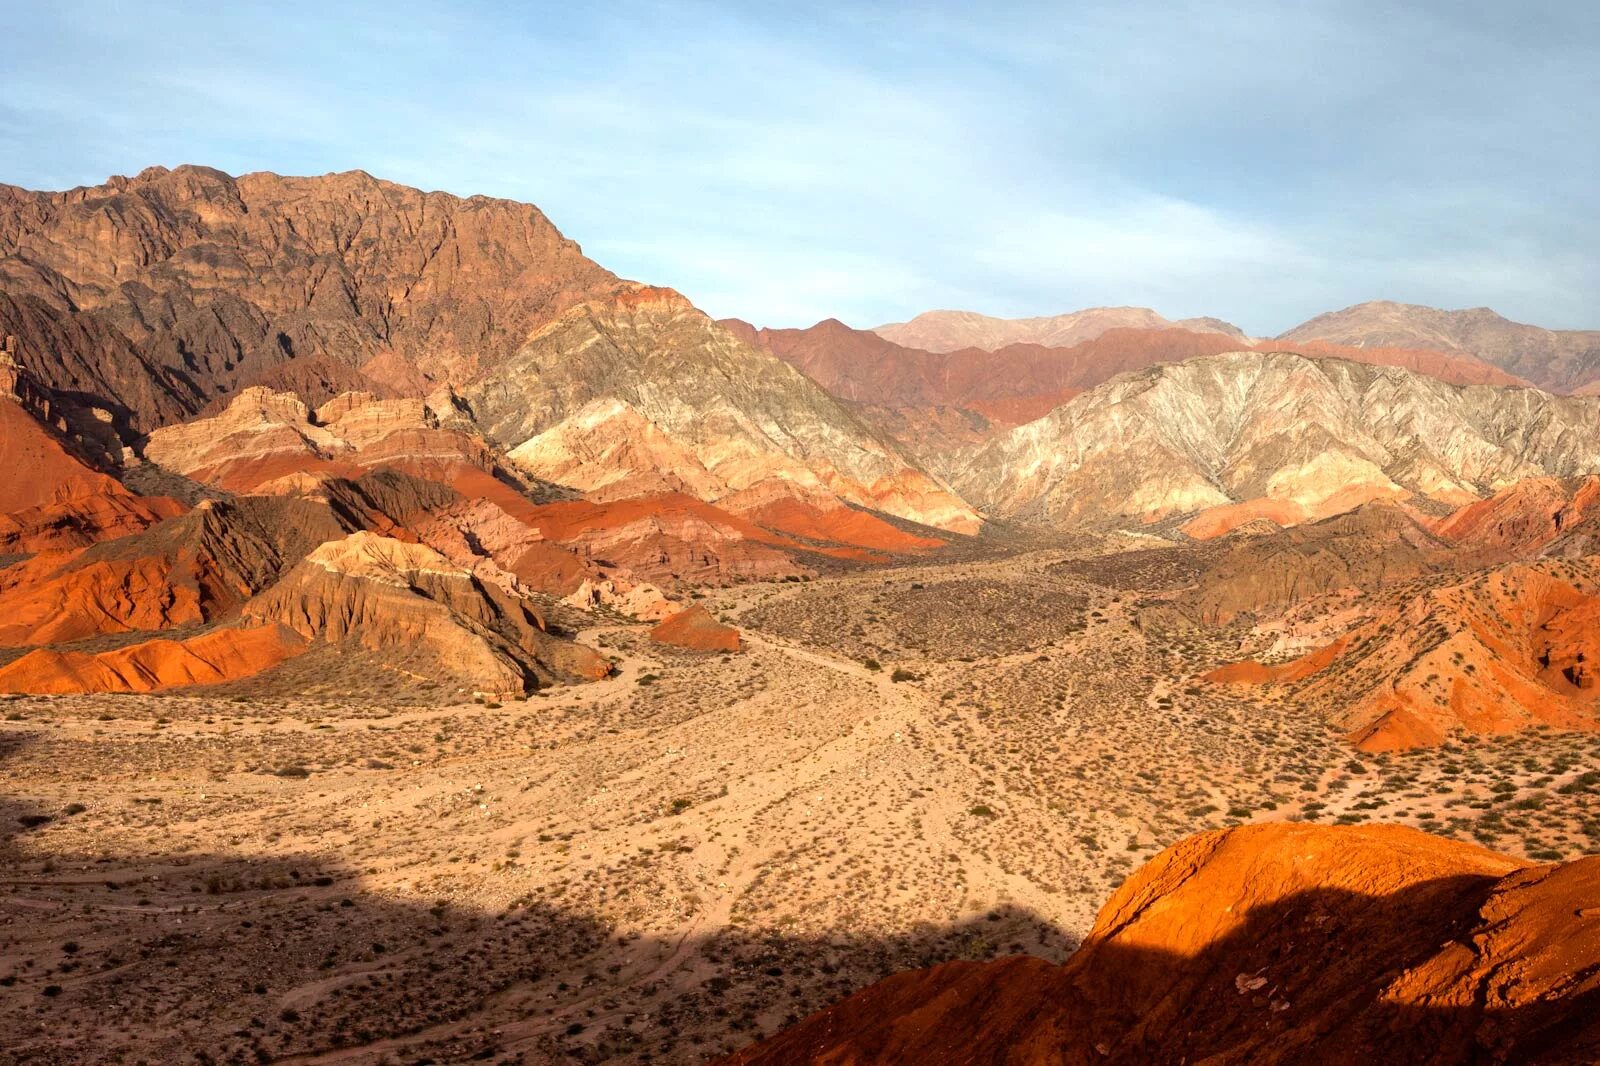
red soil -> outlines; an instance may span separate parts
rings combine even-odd
[[[845,506],[825,509],[792,497],[778,500],[746,513],[745,517],[763,527],[806,539],[897,553],[917,553],[944,547],[944,542],[903,531],[874,515]]]

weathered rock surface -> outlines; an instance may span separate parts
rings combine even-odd
[[[1469,353],[1541,387],[1560,392],[1573,392],[1600,379],[1600,330],[1556,331],[1509,321],[1487,308],[1451,311],[1387,301],[1372,301],[1318,316],[1285,333],[1280,340],[1292,342],[1320,340],[1361,347],[1390,347],[1432,349],[1450,353]]]
[[[542,322],[577,300],[616,287],[618,279],[588,259],[534,207],[509,201],[421,192],[353,172],[304,179],[259,173],[234,178],[210,168],[154,168],[97,186],[50,194],[0,186],[0,289],[11,294],[28,348],[52,351],[56,361],[37,368],[48,385],[64,390],[89,384],[98,395],[124,398],[135,427],[146,430],[199,410],[216,395],[233,392],[296,360],[329,358],[352,369],[393,351],[431,380],[459,382],[515,346]],[[46,349],[46,327],[59,336],[76,328],[100,344],[98,360],[80,343]],[[53,322],[29,328],[52,311]]]
[[[28,393],[28,380],[13,375],[0,393],[0,468],[7,472],[0,480],[0,555],[70,550],[139,530],[182,511],[182,505],[167,497],[142,497],[126,489],[115,478],[92,468],[70,449],[69,442],[52,427],[41,421]],[[16,370],[0,364],[0,371]]]
[[[1284,525],[1328,516],[1376,499],[1400,499],[1413,495],[1457,507],[1523,478],[1541,475],[1571,476],[1600,471],[1600,405],[1589,399],[1554,396],[1531,389],[1451,385],[1410,371],[1283,353],[1238,352],[1157,367],[1119,377],[1074,399],[1045,417],[1004,434],[974,454],[953,483],[966,497],[1000,514],[1064,524],[1144,521],[1201,513],[1190,533],[1211,536],[1263,516]]]
[[[621,566],[640,579],[671,586],[682,584],[724,584],[734,580],[777,579],[813,573],[802,559],[810,551],[846,558],[860,558],[859,550],[839,547],[815,547],[766,529],[745,518],[680,493],[603,502],[579,500],[550,503],[532,510],[522,518],[543,540],[573,552],[585,567]]]
[[[1600,690],[1596,689],[1595,663],[1600,662],[1600,576],[1592,560],[1551,560],[1499,567],[1420,594],[1395,609],[1381,612],[1310,655],[1275,667],[1242,662],[1207,675],[1214,681],[1285,684],[1294,698],[1322,705],[1358,748],[1380,752],[1441,743],[1455,731],[1494,735],[1543,724],[1565,729],[1600,729]]]
[[[293,498],[252,496],[204,501],[186,514],[80,552],[44,554],[0,572],[0,589],[8,609],[0,622],[0,646],[24,646],[68,642],[92,636],[197,624],[227,617],[319,545],[363,528],[415,540],[403,523],[428,505],[455,499],[452,494],[388,471],[354,481],[330,480],[317,484],[317,495]]]
[[[989,963],[955,962],[891,977],[726,1060],[744,1066],[801,1062],[839,1066],[897,1063],[1097,1064],[1101,1063],[1590,1062],[1600,1055],[1600,1020],[1590,1008],[1600,989],[1600,923],[1593,918],[1600,857],[1540,867],[1402,827],[1326,827],[1271,823],[1205,833],[1174,844],[1127,880],[1103,908],[1085,944],[1061,967],[1021,955]]]
[[[982,524],[977,514],[953,493],[912,469],[909,462],[809,379],[772,355],[742,342],[672,291],[641,287],[630,294],[576,306],[534,334],[518,352],[463,392],[489,437],[524,456],[542,446],[527,443],[589,409],[598,400],[619,400],[679,445],[665,474],[681,477],[684,451],[729,490],[737,491],[774,477],[825,489],[847,501],[941,528],[970,533]],[[910,477],[922,478],[916,494],[903,491]]]
[[[1531,478],[1520,481],[1483,500],[1468,504],[1437,522],[1433,528],[1442,538],[1463,547],[1503,552],[1512,557],[1551,556],[1574,558],[1597,553],[1600,548],[1600,477],[1590,476],[1575,479]]]
[[[738,629],[721,623],[703,606],[697,605],[672,615],[651,629],[649,635],[651,640],[694,651],[711,652],[737,652],[742,648]]]
[[[598,501],[677,491],[711,501],[730,492],[725,482],[709,473],[690,449],[678,442],[624,401],[604,398],[590,403],[576,413],[512,449],[507,456],[517,468],[537,478],[580,491]]]
[[[408,543],[363,531],[319,546],[270,589],[248,601],[241,612],[246,621],[281,624],[310,641],[350,642],[371,650],[405,657],[407,670],[432,669],[439,678],[450,678],[481,692],[518,692],[559,681],[589,680],[605,676],[610,665],[594,651],[547,634],[541,617],[529,602],[479,579],[424,545]]]

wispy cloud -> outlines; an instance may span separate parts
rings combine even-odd
[[[1169,315],[1220,314],[1257,333],[1276,332],[1318,311],[1377,296],[1475,306],[1557,326],[1600,325],[1600,110],[1600,9],[1586,2],[1430,0],[1398,7],[1369,0],[1016,3],[981,12],[967,5],[823,4],[791,9],[707,4],[548,5],[315,3],[212,5],[81,0],[15,12],[0,130],[4,180],[42,187],[88,182],[162,161],[303,173],[357,167],[426,187],[530,199],[617,272],[681,288],[713,313],[795,325],[832,315],[866,325],[948,305],[1008,314],[1053,313],[1089,303],[1150,303]]]

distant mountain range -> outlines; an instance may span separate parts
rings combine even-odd
[[[1600,330],[1559,331],[1513,322],[1486,308],[1451,311],[1385,301],[1372,301],[1318,316],[1282,335],[1281,341],[1319,340],[1365,348],[1395,346],[1470,354],[1553,392],[1586,391],[1600,383]]]
[[[1068,347],[1096,337],[1113,328],[1152,330],[1174,328],[1225,335],[1243,343],[1250,340],[1239,328],[1213,317],[1170,321],[1147,307],[1102,307],[1057,315],[1017,319],[1002,319],[967,311],[940,310],[925,312],[906,322],[876,326],[873,331],[901,345],[942,353],[967,348],[994,350],[1012,344],[1034,344],[1051,347]]]
[[[761,329],[734,318],[715,323],[679,293],[622,279],[588,258],[531,204],[417,191],[357,172],[310,178],[159,168],[56,194],[0,186],[0,318],[6,449],[29,474],[4,502],[0,535],[17,556],[89,550],[94,561],[32,561],[4,578],[50,632],[157,629],[244,617],[287,627],[280,639],[253,638],[246,660],[296,655],[327,628],[295,616],[309,596],[351,592],[298,566],[305,558],[361,575],[422,574],[446,565],[552,595],[658,613],[678,587],[711,581],[790,576],[932,552],[996,519],[1044,528],[1160,528],[1203,540],[1245,526],[1310,522],[1380,499],[1442,515],[1529,477],[1600,474],[1600,400],[1531,389],[1530,382],[1584,392],[1600,381],[1599,335],[1511,324],[1487,311],[1448,312],[1378,302],[1319,317],[1275,340],[1255,340],[1218,319],[1169,320],[1146,308],[1097,308],[1023,321],[941,311],[869,332],[829,319],[807,329]],[[496,684],[582,675],[591,666],[533,634],[502,601],[405,577],[449,619],[500,619],[472,654]],[[317,502],[318,542],[263,543],[259,507],[219,510],[197,525],[183,512],[262,495]],[[447,561],[364,541],[316,555],[318,544],[361,534],[421,543]],[[136,659],[80,667],[99,678],[136,668]],[[137,580],[158,611],[116,591]],[[297,572],[297,597],[262,596]]]
[[[1005,320],[967,311],[928,311],[906,322],[875,327],[874,332],[901,345],[942,353],[971,347],[992,352],[1020,342],[1062,347],[1086,341],[1114,328],[1161,329],[1174,327],[1226,336],[1263,351],[1286,345],[1290,351],[1314,341],[1358,349],[1397,349],[1445,353],[1468,362],[1494,365],[1510,375],[1555,392],[1573,392],[1600,383],[1600,330],[1559,331],[1513,322],[1486,308],[1451,311],[1387,301],[1372,301],[1319,315],[1275,338],[1251,339],[1235,326],[1214,317],[1169,321],[1151,309],[1131,307],[1091,308],[1062,315]]]

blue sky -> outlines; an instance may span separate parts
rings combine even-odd
[[[712,314],[801,326],[830,315],[864,327],[944,306],[1015,317],[1121,303],[1150,305],[1170,316],[1217,315],[1266,336],[1319,312],[1378,297],[1453,307],[1487,305],[1511,317],[1559,328],[1600,327],[1600,3],[1307,0],[1034,4],[656,4],[140,3],[0,0],[8,36],[0,79],[0,182],[61,189],[162,162],[305,174],[355,168],[421,187],[534,201],[591,255],[621,274],[679,288]]]

